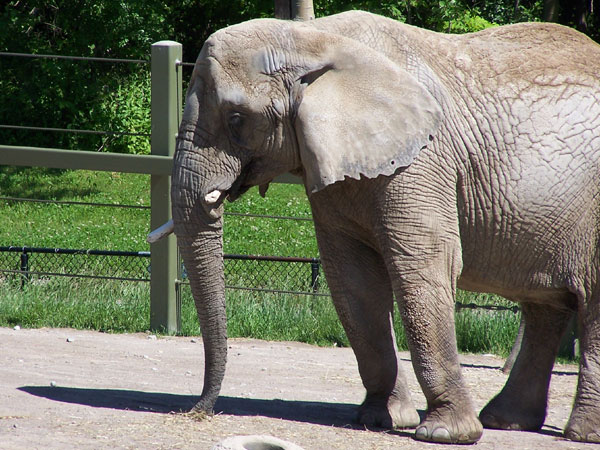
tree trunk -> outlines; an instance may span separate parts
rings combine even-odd
[[[543,21],[548,22],[557,22],[559,17],[560,7],[560,0],[544,0]]]
[[[513,14],[512,18],[512,22],[516,22],[520,14],[519,13],[519,6],[520,0],[515,0],[514,3]]]
[[[314,15],[313,0],[275,0],[275,17],[279,19],[290,20],[301,20],[301,21],[314,19]]]
[[[275,5],[274,16],[278,19],[289,20],[292,18],[291,13],[291,0],[275,0]]]
[[[584,33],[588,32],[587,16],[593,11],[593,1],[589,0],[578,0],[575,13],[575,19],[576,25],[578,30]]]

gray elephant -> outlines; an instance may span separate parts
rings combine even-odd
[[[481,437],[483,427],[537,431],[544,424],[550,376],[561,335],[574,311],[578,312],[582,356],[576,399],[565,433],[567,439],[600,442],[600,47],[574,30],[551,24],[518,24],[461,36],[437,34],[364,12],[349,12],[304,23],[262,19],[230,27],[213,34],[204,45],[193,72],[175,154],[172,190],[174,231],[187,269],[203,333],[206,357],[204,388],[196,410],[212,411],[224,376],[227,348],[222,246],[222,201],[235,199],[256,184],[263,195],[273,178],[288,171],[302,177],[312,209],[320,253],[335,306],[356,356],[367,396],[357,412],[360,424],[388,427],[416,427],[416,439],[452,443],[474,443]],[[526,326],[520,353],[504,389],[477,415],[459,367],[453,318],[455,293],[457,288],[495,293],[521,303]],[[395,298],[405,327],[413,365],[428,404],[423,421],[419,419],[400,369],[391,321]]]

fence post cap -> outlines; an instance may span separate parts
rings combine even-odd
[[[182,46],[182,44],[178,42],[170,40],[161,40],[163,41],[159,41],[152,44],[153,48],[155,46]]]

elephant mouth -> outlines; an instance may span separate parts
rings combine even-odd
[[[248,172],[245,168],[240,175],[229,188],[224,188],[222,184],[209,191],[204,197],[203,205],[206,212],[212,219],[219,219],[222,213],[222,205],[226,199],[230,202],[234,202],[236,200],[253,186],[246,183]]]
[[[236,200],[253,186],[245,183],[247,176],[248,171],[244,171],[240,177],[236,180],[232,186],[227,192],[227,196],[225,197],[228,201],[233,202]]]

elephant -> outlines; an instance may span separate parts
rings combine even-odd
[[[227,351],[222,232],[223,201],[233,201],[255,185],[263,197],[272,179],[286,172],[301,177],[311,207],[320,255],[334,304],[355,355],[366,396],[357,413],[357,421],[368,426],[414,428],[415,439],[443,443],[475,443],[485,428],[539,430],[545,420],[550,379],[561,335],[573,314],[578,315],[581,355],[577,392],[564,435],[574,441],[600,442],[600,101],[600,47],[581,33],[555,24],[529,23],[502,26],[460,36],[432,32],[366,12],[352,11],[305,22],[258,19],[221,29],[208,37],[195,63],[176,144],[172,178],[172,225],[188,274],[206,349],[204,386],[195,410],[212,412],[224,378]],[[525,330],[519,355],[503,389],[477,414],[460,369],[454,325],[454,303],[457,289],[495,293],[521,304]],[[399,312],[405,329],[413,367],[428,406],[422,419],[417,413],[398,363],[392,316]]]

